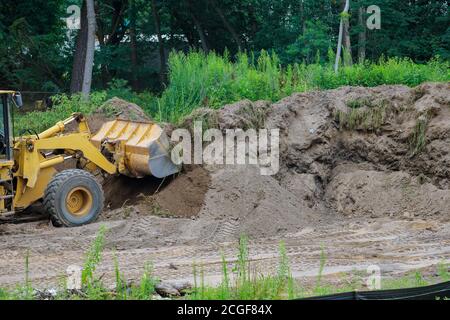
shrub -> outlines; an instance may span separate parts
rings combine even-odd
[[[450,63],[437,57],[425,64],[417,64],[406,58],[382,58],[377,62],[366,62],[340,68],[338,75],[334,72],[332,63],[296,64],[282,66],[277,55],[262,51],[257,60],[253,54],[239,53],[233,62],[227,53],[221,56],[213,52],[208,54],[193,51],[189,53],[171,52],[169,59],[169,84],[159,98],[148,92],[135,93],[128,86],[126,81],[118,79],[112,80],[107,91],[93,92],[89,102],[84,101],[80,95],[59,95],[54,97],[55,107],[47,112],[32,112],[16,117],[16,133],[27,128],[38,132],[44,130],[75,112],[91,113],[108,99],[116,96],[141,106],[148,115],[158,121],[177,122],[198,107],[217,108],[243,99],[276,101],[295,92],[331,89],[349,85],[370,87],[386,84],[404,84],[412,87],[427,81],[450,81]],[[333,59],[331,53],[329,59]]]

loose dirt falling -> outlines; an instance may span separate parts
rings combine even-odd
[[[197,216],[204,204],[205,195],[210,187],[210,174],[204,169],[202,167],[196,166],[187,169],[179,175],[167,178],[169,184],[159,192],[149,199],[155,207],[163,210],[169,215],[177,217],[186,217],[188,218]]]

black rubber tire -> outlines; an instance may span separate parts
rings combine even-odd
[[[104,196],[102,188],[93,175],[86,171],[78,169],[69,169],[58,173],[52,178],[45,191],[43,204],[45,209],[50,215],[54,226],[75,227],[91,223],[97,219],[103,209],[104,201]],[[66,203],[66,198],[70,191],[78,187],[88,189],[92,196],[92,206],[86,215],[78,217],[72,214],[67,210]]]

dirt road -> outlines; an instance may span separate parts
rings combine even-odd
[[[168,219],[156,217],[143,217],[132,219],[98,223],[80,228],[68,229],[56,229],[45,223],[33,223],[18,225],[0,225],[0,248],[2,255],[0,262],[0,286],[11,286],[24,281],[26,253],[29,249],[29,277],[35,287],[51,287],[59,284],[69,264],[82,265],[87,251],[101,223],[109,228],[103,260],[97,271],[103,278],[107,284],[113,284],[114,274],[114,256],[116,256],[122,271],[127,279],[138,279],[146,262],[153,263],[155,275],[164,280],[193,279],[193,264],[202,265],[206,282],[215,283],[220,281],[222,251],[231,265],[237,256],[237,242],[220,242],[213,240],[219,229],[206,232],[197,239],[187,239],[176,236],[191,220],[183,219]],[[276,270],[279,259],[279,242],[284,241],[294,277],[305,280],[317,276],[322,246],[325,251],[327,260],[324,274],[329,275],[356,270],[365,271],[368,266],[374,264],[379,265],[384,276],[398,275],[415,269],[424,268],[450,261],[450,223],[440,223],[436,221],[412,220],[396,220],[383,218],[367,221],[351,219],[335,224],[328,222],[312,227],[306,227],[294,234],[288,234],[280,238],[259,239],[255,241],[250,240],[249,251],[253,266],[262,272],[269,273]],[[222,229],[231,227],[225,224]]]

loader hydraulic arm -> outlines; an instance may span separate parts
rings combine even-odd
[[[80,113],[74,113],[68,118],[62,121],[57,122],[55,125],[48,129],[38,134],[39,139],[44,139],[49,138],[63,132],[64,131],[66,126],[71,123],[75,121],[79,122],[78,123],[79,132],[82,133],[88,133],[90,136],[90,131],[85,117]]]
[[[74,114],[70,117],[57,123],[53,126],[37,135],[38,139],[31,136],[20,139],[15,148],[19,150],[21,164],[19,166],[20,170],[19,175],[26,180],[26,186],[30,188],[34,187],[38,179],[40,170],[63,162],[67,158],[63,155],[58,155],[43,158],[42,153],[48,151],[62,150],[69,154],[78,153],[93,164],[108,173],[113,174],[117,172],[117,168],[115,164],[111,163],[90,140],[91,134],[86,120],[82,114]],[[79,132],[66,134],[62,134],[68,124],[73,122],[77,120]]]

